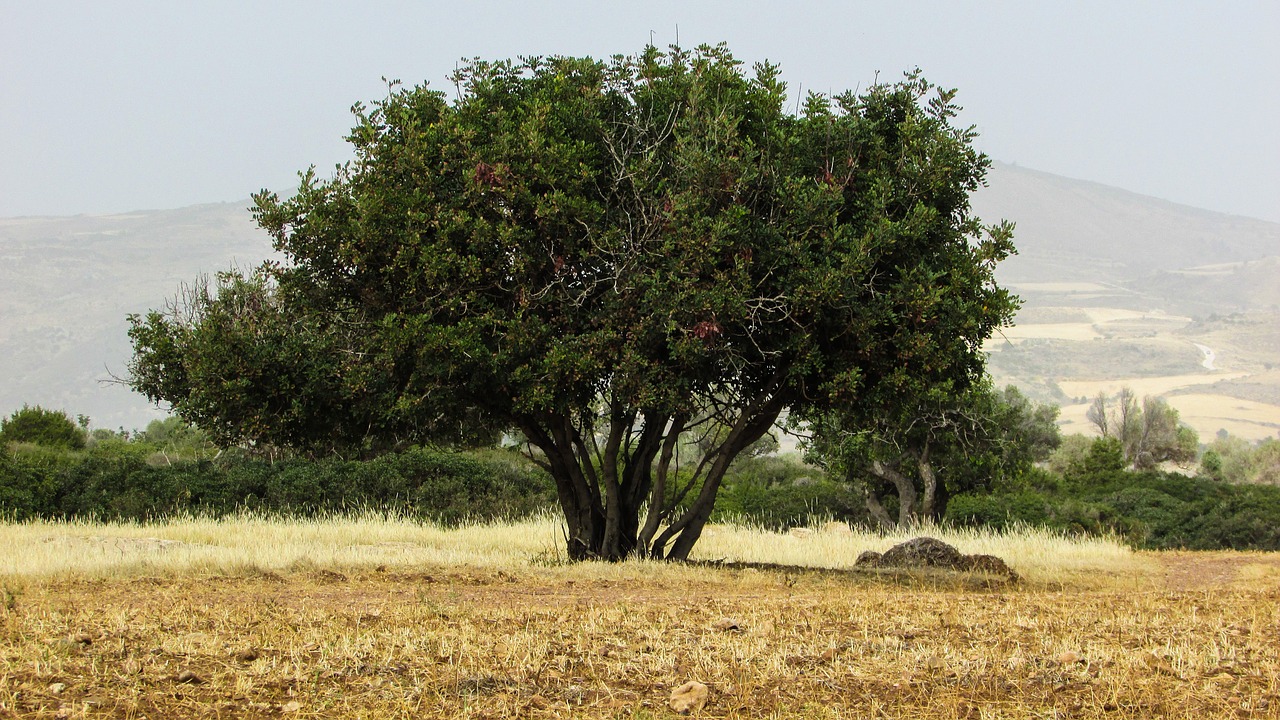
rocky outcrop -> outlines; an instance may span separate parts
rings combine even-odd
[[[919,537],[897,545],[883,553],[867,551],[860,554],[855,563],[855,567],[870,568],[935,568],[959,571],[977,572],[1001,576],[1016,581],[1019,577],[1002,559],[991,555],[964,555],[951,545],[931,537]]]

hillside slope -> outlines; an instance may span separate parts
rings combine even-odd
[[[98,427],[140,427],[163,414],[125,388],[108,382],[112,374],[123,374],[130,354],[126,316],[162,306],[184,282],[237,265],[254,266],[271,253],[270,241],[250,220],[247,201],[105,216],[0,218],[0,368],[0,411],[6,415],[26,402],[88,415]]]
[[[1038,399],[1062,404],[1064,431],[1091,432],[1084,415],[1090,399],[1099,392],[1113,393],[1126,385],[1140,394],[1164,396],[1206,441],[1221,429],[1254,440],[1280,433],[1280,224],[1204,211],[1092,183],[996,163],[988,185],[974,199],[975,210],[988,221],[1001,218],[1017,222],[1015,241],[1020,253],[997,269],[1001,281],[1025,300],[1015,325],[989,344],[991,372],[998,382],[1018,385]]]
[[[1005,218],[1016,223],[1015,241],[1020,253],[999,268],[1002,279],[1008,282],[1087,282],[1112,284],[1135,280],[1156,271],[1169,271],[1208,265],[1256,260],[1280,253],[1280,224],[1193,208],[1091,182],[1072,179],[996,162],[988,175],[988,186],[974,195],[973,206],[978,215],[989,221]]]

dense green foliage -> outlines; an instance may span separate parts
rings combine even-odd
[[[918,76],[832,97],[810,94],[798,116],[785,111],[789,95],[776,67],[761,64],[750,77],[724,46],[663,52],[651,47],[635,57],[471,61],[456,71],[457,99],[424,87],[392,90],[371,108],[360,105],[350,138],[356,159],[325,181],[307,172],[296,197],[257,194],[255,217],[287,260],[249,275],[224,274],[213,289],[197,286],[166,312],[132,318],[132,386],[228,444],[266,444],[353,456],[495,428],[520,434],[554,479],[574,558],[686,557],[702,531],[729,466],[789,409],[798,416],[839,406],[892,411],[906,389],[944,382],[961,390],[983,374],[982,342],[1010,319],[1015,302],[994,280],[994,266],[1013,251],[1009,225],[985,226],[970,213],[969,197],[982,183],[989,161],[973,148],[974,130],[955,126],[954,91],[937,89]],[[672,453],[689,433],[711,439],[692,463],[672,464]]]
[[[767,456],[741,459],[735,463],[726,477],[724,486],[717,500],[713,520],[745,523],[773,529],[808,526],[817,521],[835,520],[862,526],[870,526],[871,520],[856,489],[816,467],[799,462],[795,457]]]
[[[28,443],[47,447],[77,449],[85,447],[86,431],[70,419],[65,412],[48,410],[38,406],[33,407],[24,405],[22,409],[15,412],[8,417],[0,420],[0,450],[10,443]]]
[[[520,517],[554,504],[554,489],[547,475],[512,453],[493,451],[467,454],[414,449],[365,461],[298,458],[274,462],[259,458],[238,457],[209,460],[156,461],[154,451],[143,443],[103,442],[77,453],[34,447],[0,455],[0,514],[16,519],[89,517],[107,520],[149,520],[181,513],[219,515],[247,510],[303,516],[368,510],[392,512],[445,523]]]
[[[1250,483],[1280,485],[1280,440],[1269,438],[1253,446],[1240,438],[1223,434],[1210,443],[1201,458],[1201,467],[1204,474],[1217,480],[1232,483]]]
[[[181,513],[219,515],[247,510],[302,516],[372,510],[449,523],[518,517],[556,504],[554,484],[545,472],[510,450],[446,452],[417,448],[364,461],[297,457],[273,461],[235,451],[214,453],[200,431],[170,418],[133,434],[94,430],[85,450],[22,443],[0,452],[0,517],[15,519],[44,518],[159,519]],[[1204,474],[1193,478],[1171,473],[1129,470],[1118,440],[1070,436],[1049,462],[1028,468],[986,490],[961,492],[949,500],[944,521],[969,526],[1005,527],[1015,524],[1049,527],[1071,533],[1114,533],[1141,548],[1246,549],[1280,550],[1280,486],[1228,483]],[[858,488],[790,455],[765,454],[741,456],[727,472],[712,519],[783,529],[834,519],[869,528],[877,525]],[[1273,460],[1275,440],[1249,446],[1223,437],[1216,445],[1233,460],[1250,467]]]
[[[1043,470],[1022,488],[989,494],[965,494],[952,499],[945,519],[962,525],[1000,527],[1016,524],[1045,526],[1073,533],[1112,533],[1124,537],[1137,546],[1152,549],[1245,549],[1280,550],[1280,486],[1224,483],[1205,476],[1189,477],[1176,473],[1153,471],[1129,471],[1120,442],[1113,437],[1095,440],[1088,452],[1070,465],[1065,477]]]

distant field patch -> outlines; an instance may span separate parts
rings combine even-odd
[[[1001,340],[1018,341],[1028,339],[1048,339],[1082,341],[1086,341],[1102,337],[1091,323],[1063,323],[1027,324],[1021,324],[1000,330],[1000,336],[995,339],[997,343]]]
[[[1231,262],[1218,264],[1206,265],[1189,268],[1166,271],[1170,274],[1186,276],[1204,276],[1229,275],[1234,273],[1247,266],[1246,262]]]
[[[1023,283],[1007,283],[1008,287],[1016,292],[1020,291],[1044,293],[1110,293],[1115,289],[1102,284],[1086,282],[1025,282]]]
[[[1191,322],[1191,318],[1168,314],[1161,311],[1154,311],[1146,312],[1120,308],[1101,308],[1083,308],[1084,312],[1096,323],[1110,323],[1134,320],[1184,324]]]
[[[1014,323],[1018,325],[1035,324],[1076,323],[1087,323],[1092,322],[1092,318],[1083,309],[1076,307],[1041,306],[1037,307],[1024,307],[1018,311]]]
[[[1220,429],[1226,429],[1229,433],[1251,441],[1255,441],[1277,436],[1280,431],[1280,406],[1246,400],[1219,394],[1194,393],[1183,395],[1172,395],[1166,399],[1180,413],[1181,419],[1200,433],[1202,439],[1208,439]]]
[[[1137,377],[1096,380],[1059,380],[1058,385],[1069,398],[1093,398],[1100,392],[1115,394],[1125,387],[1132,389],[1139,397],[1149,395],[1162,396],[1176,390],[1211,384],[1215,382],[1246,377],[1248,373],[1210,373],[1152,377]]]
[[[986,347],[992,354],[991,361],[994,373],[1023,379],[1042,377],[1072,384],[1087,384],[1085,395],[1097,394],[1093,386],[1104,384],[1109,387],[1130,383],[1135,376],[1146,375],[1150,379],[1202,375],[1204,354],[1191,342],[1168,333],[1156,337],[1072,339],[1045,337],[997,338]],[[1177,387],[1217,381],[1229,377],[1224,373],[1187,383],[1175,383]],[[1063,386],[1067,398],[1079,397],[1081,393]],[[1076,333],[1082,335],[1085,326],[1077,326]],[[1049,332],[1053,326],[1044,326],[1043,332]]]

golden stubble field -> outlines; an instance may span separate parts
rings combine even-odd
[[[400,521],[367,518],[296,524],[251,519],[126,526],[35,524],[0,526],[0,542],[18,552],[0,563],[0,717],[666,718],[673,691],[692,680],[707,686],[706,702],[693,716],[722,718],[1273,717],[1280,714],[1280,561],[1267,554],[1143,554],[1103,541],[1076,543],[1044,534],[940,534],[965,552],[997,551],[1025,578],[1014,585],[987,576],[938,573],[869,573],[849,569],[861,549],[884,549],[902,538],[859,535],[835,526],[790,536],[720,525],[706,542],[699,565],[638,563],[565,565],[556,558],[553,519],[449,531]]]

